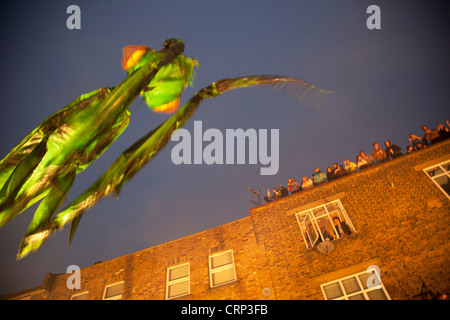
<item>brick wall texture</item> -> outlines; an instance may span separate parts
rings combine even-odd
[[[283,299],[324,299],[320,284],[365,271],[370,264],[379,266],[383,283],[390,297],[395,300],[418,299],[423,283],[433,291],[450,292],[450,200],[426,175],[422,169],[450,159],[450,141],[448,140],[419,151],[315,187],[311,189],[250,209],[249,216],[211,229],[108,261],[81,268],[81,289],[69,290],[65,284],[70,274],[50,274],[53,280],[46,296],[49,299],[70,299],[72,295],[88,291],[88,299],[102,299],[105,285],[124,280],[122,299],[165,299],[167,267],[186,262],[190,262],[190,293],[177,299]],[[336,199],[340,200],[356,232],[344,238],[333,241],[334,250],[325,255],[314,248],[307,248],[295,215],[305,208]],[[210,287],[208,255],[225,250],[233,250],[237,281],[213,288]]]

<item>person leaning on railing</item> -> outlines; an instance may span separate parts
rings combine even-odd
[[[402,155],[401,148],[398,146],[394,144],[391,144],[390,140],[386,140],[385,142],[386,150],[385,148],[386,155],[389,160],[389,158],[393,159],[401,155]]]

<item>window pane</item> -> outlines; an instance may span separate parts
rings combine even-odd
[[[339,206],[338,203],[334,203],[326,205],[327,209],[329,213],[334,213],[332,212],[337,211],[339,210]]]
[[[307,220],[308,214],[303,214],[301,215],[297,215],[298,219],[299,219],[300,223],[305,223],[306,218]]]
[[[435,179],[436,182],[444,189],[446,193],[450,195],[450,181],[448,176],[446,175],[436,178]]]
[[[386,300],[388,299],[383,290],[382,289],[378,289],[373,291],[367,292],[367,296],[368,295],[370,300]]]
[[[430,177],[434,177],[435,176],[443,173],[443,171],[438,167],[437,167],[427,170],[427,172]]]
[[[338,282],[337,282],[330,284],[323,287],[326,297],[329,300],[337,298],[343,295],[342,289],[341,288]]]
[[[300,228],[306,244],[307,248],[311,248],[328,238],[328,240],[332,241],[351,234],[355,232],[355,231],[348,217],[339,200],[326,204],[308,211],[301,212],[296,215],[299,223]],[[334,218],[339,220],[331,220]]]
[[[358,294],[348,297],[349,300],[365,300],[365,298],[363,294],[361,293],[359,294]]]
[[[359,278],[362,284],[364,289],[367,289],[367,281],[368,277],[372,274],[365,273],[360,275],[359,274]]]
[[[169,270],[169,281],[171,281],[184,277],[188,276],[189,270],[189,264],[188,266],[187,264],[182,266],[173,268]]]
[[[447,163],[442,166],[444,169],[445,170],[448,172],[450,171],[450,162]]]
[[[377,273],[375,273],[375,270],[371,270],[374,274],[363,272],[339,280],[335,280],[335,282],[321,286],[324,293],[325,298],[329,300],[331,299],[338,300],[346,299],[347,300],[390,300],[388,294],[382,284]],[[368,288],[367,281],[373,274],[378,279],[377,283],[373,283],[375,286]],[[371,287],[370,282],[368,287]]]
[[[116,285],[108,287],[106,290],[105,298],[107,299],[112,297],[117,296],[122,294],[123,287],[123,283],[121,283]]]
[[[353,278],[346,279],[342,281],[342,284],[347,295],[361,290],[356,278],[352,277]]]
[[[317,222],[319,227],[320,234],[321,234],[323,239],[325,240],[328,238],[330,241],[334,239],[334,237],[335,233],[332,225],[328,217],[326,216],[318,219],[317,218]]]
[[[321,208],[314,209],[313,212],[314,216],[317,217],[322,216],[326,214],[326,211],[324,207],[319,207]]]
[[[212,268],[216,268],[229,264],[233,262],[232,257],[232,253],[231,251],[215,256],[211,257],[211,264]]]
[[[362,284],[364,289],[368,289],[367,285],[367,281],[368,279],[371,275],[375,275],[376,276],[371,279],[372,281],[372,283],[370,284],[375,285],[382,283],[381,282],[376,274],[374,270],[373,269],[371,273],[366,273],[359,275],[359,278]]]
[[[319,237],[317,232],[316,232],[311,224],[309,224],[309,228],[307,231],[307,235],[309,242],[309,246],[307,247],[312,247],[316,245],[318,243]]]
[[[438,177],[434,179],[438,184],[442,186],[448,184],[449,182],[449,177],[447,175],[443,175],[445,176]]]
[[[189,292],[189,281],[185,281],[176,284],[170,285],[169,288],[168,297],[170,298],[186,294],[190,293]]]
[[[212,278],[213,286],[216,286],[227,282],[234,281],[235,279],[234,268],[229,268],[227,269],[222,271],[216,272],[212,274]]]
[[[307,234],[307,239],[309,242],[309,247],[313,247],[316,243],[318,240],[318,235],[314,225],[311,221],[310,216],[308,215],[306,215],[305,222],[307,226],[306,232]]]

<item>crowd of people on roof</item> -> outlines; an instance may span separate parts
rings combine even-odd
[[[288,179],[287,188],[280,184],[278,188],[268,189],[267,194],[263,199],[267,202],[273,201],[292,194],[313,188],[313,187],[365,169],[366,168],[376,165],[403,155],[400,147],[389,140],[384,141],[385,149],[380,148],[378,141],[373,143],[373,147],[372,154],[368,154],[361,150],[356,157],[355,162],[345,159],[342,166],[336,162],[327,168],[325,172],[321,171],[319,168],[315,168],[311,178],[304,176],[299,183],[293,178]],[[424,133],[423,137],[413,134],[409,134],[409,143],[406,147],[406,154],[414,152],[427,147],[429,145],[450,138],[450,120],[445,120],[446,126],[439,122],[436,129],[431,129],[424,124],[421,128]]]

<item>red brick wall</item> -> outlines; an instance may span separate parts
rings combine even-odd
[[[81,290],[67,290],[66,283],[69,274],[54,275],[54,281],[49,294],[49,299],[69,299],[73,294],[89,291],[88,299],[102,299],[105,286],[118,281],[124,281],[123,299],[165,299],[166,273],[167,267],[184,262],[190,262],[190,294],[178,299],[324,299],[319,285],[362,271],[374,264],[380,267],[382,281],[392,299],[412,299],[421,292],[422,280],[433,291],[450,292],[450,248],[448,237],[450,226],[450,201],[433,183],[421,169],[443,159],[450,159],[450,140],[423,150],[313,188],[275,202],[252,208],[248,217],[176,240],[81,269]],[[315,248],[307,250],[295,216],[299,208],[324,199],[340,200],[356,230],[354,234],[333,242],[334,250],[326,255],[319,253]],[[209,284],[208,256],[212,253],[233,249],[237,281],[213,288]],[[262,292],[268,287],[272,292],[267,298]]]
[[[251,216],[180,239],[108,261],[81,269],[81,290],[68,290],[65,283],[70,274],[57,275],[51,294],[50,299],[70,299],[71,295],[81,292],[89,291],[88,299],[102,299],[105,285],[124,280],[123,299],[165,299],[166,275],[167,267],[186,262],[190,262],[190,294],[177,299],[266,299],[261,290],[267,287],[271,287],[270,275],[263,246],[256,241]],[[233,249],[237,281],[210,289],[208,258],[210,253]],[[269,298],[275,298],[272,294]]]
[[[250,210],[255,226],[255,231],[260,242],[264,243],[278,299],[324,299],[319,285],[334,280],[359,272],[365,271],[369,265],[376,264],[380,267],[381,279],[392,299],[411,299],[421,291],[422,279],[432,291],[450,292],[450,247],[448,239],[450,228],[450,201],[432,182],[418,166],[440,158],[450,158],[450,142],[446,142],[416,153],[405,156],[363,171],[291,196],[285,199]],[[314,249],[307,249],[294,214],[296,208],[318,200],[338,195],[349,217],[356,229],[357,233],[333,242],[335,249],[325,256]]]

